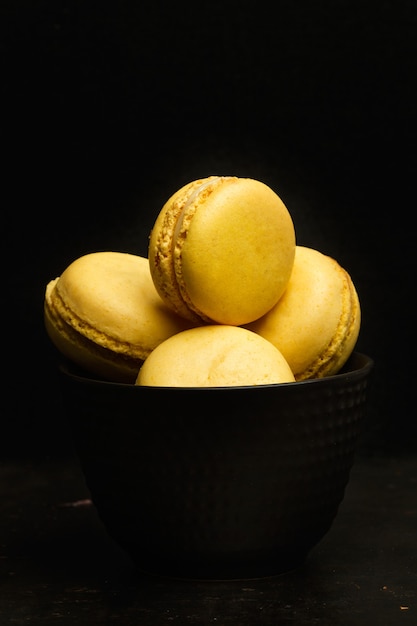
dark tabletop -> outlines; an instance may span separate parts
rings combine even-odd
[[[153,625],[172,624],[276,624],[361,626],[373,623],[384,626],[417,624],[417,458],[413,456],[382,457],[358,456],[346,492],[333,526],[321,542],[313,549],[304,565],[295,571],[266,579],[217,582],[171,580],[148,576],[136,571],[130,559],[108,536],[91,502],[76,457],[69,455],[66,459],[3,463],[0,472],[1,514],[0,520],[1,572],[0,624],[66,625],[83,624]]]

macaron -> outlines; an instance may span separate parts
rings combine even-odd
[[[361,315],[359,298],[350,275],[335,259],[311,248],[296,245],[295,259],[291,276],[284,294],[275,306],[266,314],[245,327],[262,336],[274,344],[282,353],[293,371],[296,381],[333,375],[341,369],[354,349],[360,331]]]
[[[139,372],[136,383],[141,386],[182,387],[201,387],[248,386],[294,382],[294,376],[288,364],[278,349],[270,342],[258,335],[244,328],[228,325],[206,325],[185,330],[165,340],[147,357]]]
[[[189,322],[177,315],[163,303],[155,288],[151,277],[147,258],[120,252],[105,251],[87,254],[73,261],[60,276],[47,284],[44,301],[44,319],[47,332],[54,345],[63,355],[88,372],[101,378],[118,382],[134,383],[141,365],[150,352],[159,344],[170,336],[192,326]]]
[[[276,304],[286,288],[293,266],[295,251],[295,229],[290,213],[279,196],[267,185],[257,180],[230,176],[211,176],[187,183],[170,197],[158,214],[150,235],[148,255],[151,273],[155,286],[163,301],[177,313],[195,323],[242,325],[261,317]]]

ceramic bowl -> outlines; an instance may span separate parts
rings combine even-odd
[[[131,557],[139,569],[156,575],[193,579],[248,579],[278,574],[301,565],[310,551],[330,529],[344,496],[366,407],[373,360],[356,351],[339,374],[325,378],[275,385],[215,388],[172,388],[144,387],[106,382],[90,378],[68,363],[60,365],[63,403],[72,429],[75,445],[91,496],[107,532]]]

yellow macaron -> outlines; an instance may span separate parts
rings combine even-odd
[[[265,316],[245,326],[270,341],[281,351],[289,364],[297,380],[327,376],[337,373],[345,363],[353,350],[359,335],[361,319],[361,313],[358,295],[350,275],[336,260],[314,249],[297,245],[293,270],[285,292],[277,304]]]
[[[137,384],[143,386],[180,387],[203,387],[248,386],[294,382],[294,376],[288,364],[278,349],[271,343],[260,336],[244,328],[227,325],[207,325],[183,331],[165,340],[147,357],[138,374]]]
[[[295,231],[290,213],[278,195],[264,183],[253,179],[228,176],[210,176],[186,184],[169,198],[158,215],[150,235],[149,248],[149,259],[151,274],[158,292],[165,303],[180,315],[196,323],[217,323],[229,325],[242,325],[260,317],[273,307],[285,290],[292,270],[295,252]]]
[[[141,365],[150,352],[159,344],[173,334],[193,325],[178,316],[162,302],[155,288],[150,274],[148,260],[142,257],[120,252],[106,251],[87,254],[73,261],[59,277],[49,282],[46,288],[44,303],[44,317],[47,333],[60,352],[85,370],[102,378],[119,382],[134,383]]]

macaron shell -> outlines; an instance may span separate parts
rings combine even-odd
[[[148,260],[144,257],[118,252],[96,252],[78,258],[66,268],[62,275],[48,284],[45,293],[45,321],[47,330],[52,340],[61,351],[74,360],[80,350],[80,359],[89,370],[92,366],[90,361],[114,361],[117,354],[124,372],[127,361],[129,373],[135,366],[136,376],[140,365],[152,349],[168,337],[192,325],[166,307],[157,293],[150,274]],[[91,356],[86,363],[86,352]],[[102,373],[101,365],[97,371]]]
[[[191,319],[230,325],[240,325],[258,318],[275,304],[285,289],[291,273],[295,251],[295,232],[291,216],[279,196],[265,184],[257,180],[232,177],[209,177],[192,183],[184,188],[165,205],[161,219],[157,219],[150,238],[149,259],[156,286],[162,297],[180,314]],[[158,235],[163,222],[163,236]]]
[[[148,386],[189,387],[211,387],[274,384],[286,382],[294,382],[292,371],[282,355],[272,344],[258,335],[240,327],[225,325],[209,325],[184,331],[168,339],[157,347],[146,359],[139,372],[136,384]]]
[[[336,260],[316,250],[297,245],[293,270],[286,291],[278,302],[265,316],[246,326],[274,343],[284,355],[294,373],[296,380],[326,376],[336,373],[343,365],[353,350],[359,334],[361,314],[358,295],[350,276],[339,264]]]

